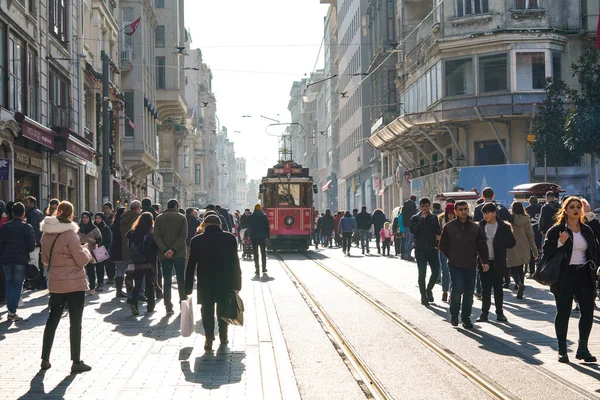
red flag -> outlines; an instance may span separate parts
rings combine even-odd
[[[135,129],[135,125],[133,121],[128,117],[126,118],[128,118],[128,122],[131,128],[134,129]]]
[[[599,50],[600,48],[600,14],[598,17],[597,31],[596,34],[596,46]]]
[[[123,33],[129,36],[133,35],[136,31],[141,21],[141,17],[138,18],[125,27],[123,30],[127,29],[128,27],[132,29],[131,30],[130,32],[125,32]]]

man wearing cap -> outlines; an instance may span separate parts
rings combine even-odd
[[[254,208],[254,213],[249,218],[250,234],[250,238],[252,242],[253,252],[253,256],[255,264],[255,274],[259,276],[259,267],[258,248],[260,247],[261,252],[262,268],[263,273],[267,273],[266,262],[267,257],[266,254],[266,241],[270,236],[270,228],[267,216],[262,212],[262,208],[260,204],[256,204]]]
[[[414,236],[410,229],[410,225],[411,219],[417,212],[416,199],[416,195],[412,194],[408,200],[404,203],[402,211],[402,222],[406,232],[405,248],[404,255],[404,260],[414,260],[410,255],[413,247]]]
[[[186,217],[179,212],[179,204],[177,200],[172,199],[168,201],[166,210],[156,218],[154,229],[154,239],[158,248],[158,255],[163,273],[164,281],[163,291],[164,301],[168,315],[174,314],[171,298],[171,292],[173,269],[175,269],[179,296],[180,301],[186,298],[184,285],[185,263],[187,255],[187,248],[186,244],[188,232],[188,225]]]

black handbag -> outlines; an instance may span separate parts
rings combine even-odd
[[[242,300],[239,295],[232,291],[229,294],[225,306],[223,314],[221,318],[230,325],[243,326],[243,319],[244,305]]]
[[[542,256],[538,262],[533,277],[537,282],[543,285],[550,286],[554,285],[559,281],[562,268],[567,257],[567,253],[563,251],[559,251],[551,257]]]

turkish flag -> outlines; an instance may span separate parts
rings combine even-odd
[[[139,18],[132,22],[127,26],[123,29],[127,29],[128,26],[131,30],[130,32],[125,32],[123,33],[129,36],[133,35],[136,31],[141,21],[141,17],[139,17]]]

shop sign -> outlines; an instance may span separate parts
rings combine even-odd
[[[18,163],[40,169],[43,169],[43,160],[42,158],[30,156],[30,155],[25,153],[15,152],[15,161]]]
[[[42,126],[39,126],[31,121],[25,117],[23,117],[22,122],[22,132],[23,136],[27,138],[45,146],[53,150],[55,146],[55,133],[52,131]]]
[[[0,181],[3,180],[9,180],[10,164],[10,159],[0,159]]]
[[[385,179],[383,183],[384,184],[384,188],[386,188],[392,185],[395,181],[395,177],[394,176],[390,176],[386,178]]]
[[[92,162],[88,161],[86,164],[85,169],[86,174],[97,178],[97,166]]]
[[[71,138],[68,138],[66,145],[66,150],[67,152],[80,158],[87,161],[93,161],[93,157],[94,155],[93,151],[87,148],[84,145],[80,144]]]

